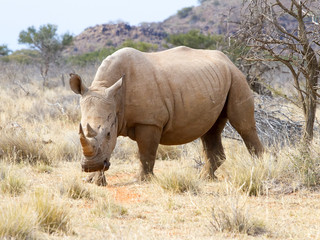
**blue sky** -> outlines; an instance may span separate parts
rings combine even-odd
[[[25,47],[18,44],[18,36],[21,30],[25,30],[30,26],[38,27],[48,23],[57,25],[59,34],[67,32],[76,35],[82,32],[85,28],[99,24],[114,22],[121,20],[132,25],[137,25],[142,22],[157,22],[162,21],[173,15],[179,10],[185,7],[194,6],[198,5],[198,0],[103,0],[48,0],[0,0],[1,11],[0,14],[0,45],[4,44],[8,45],[9,49],[16,50]]]

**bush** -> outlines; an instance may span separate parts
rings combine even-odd
[[[73,65],[77,65],[83,67],[90,64],[99,63],[103,61],[106,57],[112,54],[116,51],[122,48],[126,47],[130,47],[134,48],[143,52],[155,51],[158,49],[158,45],[152,44],[145,42],[136,42],[132,40],[128,39],[128,40],[124,41],[122,45],[118,48],[111,47],[109,48],[103,48],[99,50],[88,53],[83,54],[69,57],[67,61]]]
[[[22,49],[23,50],[18,50],[7,56],[2,57],[1,60],[5,62],[17,62],[21,64],[31,64],[39,60],[39,54],[38,52],[34,50]]]
[[[0,56],[7,56],[11,51],[12,50],[8,49],[7,45],[0,45]]]
[[[115,52],[118,49],[116,49],[112,47],[110,48],[105,48],[92,52],[74,56],[69,57],[67,61],[72,64],[75,65],[77,65],[83,67],[87,65],[92,64],[99,62],[99,63],[103,60],[108,56]]]
[[[224,37],[221,35],[215,35],[213,36],[209,34],[207,35],[202,34],[199,30],[192,30],[185,34],[173,34],[168,36],[166,40],[167,42],[176,46],[185,46],[197,49],[219,49],[224,43],[225,45]]]
[[[177,13],[179,18],[186,18],[192,10],[194,8],[192,7],[188,7],[184,8],[178,11],[178,13]]]
[[[187,33],[169,35],[166,39],[167,43],[172,45],[177,46],[185,46],[197,49],[204,49],[219,50],[223,52],[237,65],[242,56],[244,56],[249,51],[249,47],[244,46],[244,44],[238,42],[232,38],[227,38],[222,35],[214,35],[206,34],[208,35],[203,34],[198,30],[192,30]],[[195,16],[190,21],[197,21],[200,19]]]
[[[158,49],[158,45],[152,44],[145,42],[135,42],[129,39],[130,40],[126,40],[121,46],[121,48],[124,47],[129,47],[134,48],[138,50],[143,52],[156,51]]]

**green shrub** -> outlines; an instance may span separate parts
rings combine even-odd
[[[179,18],[186,18],[192,10],[194,8],[192,7],[188,7],[184,8],[178,11],[178,13],[177,13]]]
[[[83,67],[90,64],[99,63],[103,61],[106,57],[112,54],[116,51],[122,48],[127,47],[131,47],[144,52],[155,51],[158,49],[158,45],[145,42],[136,42],[132,40],[128,39],[128,40],[124,41],[122,45],[118,48],[110,47],[91,52],[69,57],[67,61],[72,64],[77,65]]]
[[[6,56],[12,51],[6,46],[8,45],[3,45],[5,44],[1,45],[0,46],[0,56]]]
[[[237,65],[240,60],[241,62],[241,57],[247,55],[245,54],[249,51],[249,47],[247,47],[242,43],[237,42],[234,38],[226,38],[226,36],[220,35],[214,35],[206,34],[208,35],[203,34],[198,30],[191,30],[187,33],[175,34],[169,35],[166,39],[167,45],[164,46],[169,47],[169,44],[176,46],[185,46],[197,49],[206,49],[219,50],[223,52]],[[196,15],[190,21],[198,21],[199,19]]]
[[[154,44],[152,44],[145,42],[140,42],[142,41],[136,42],[135,41],[128,39],[130,40],[126,40],[121,46],[121,48],[124,47],[129,47],[134,48],[138,50],[143,52],[156,51],[158,49],[158,45]]]
[[[112,47],[110,48],[105,48],[95,51],[74,56],[69,57],[67,61],[72,64],[75,65],[77,65],[83,67],[90,64],[99,63],[103,60],[108,56],[115,52],[116,50],[116,49]]]
[[[39,55],[37,51],[33,50],[25,49],[21,49],[23,50],[18,50],[7,56],[2,57],[1,60],[7,62],[17,62],[23,64],[31,64],[35,62],[33,61],[38,61],[39,59]]]
[[[213,3],[214,6],[219,6],[220,4],[219,0],[215,0]]]
[[[169,35],[166,40],[167,42],[176,46],[186,46],[197,49],[219,49],[222,44],[225,44],[224,37],[221,35],[212,35],[208,34],[208,35],[203,34],[198,30],[192,30],[187,33]]]

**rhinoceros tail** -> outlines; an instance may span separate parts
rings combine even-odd
[[[254,114],[254,99],[252,91],[249,86],[243,73],[238,69],[234,66],[232,70],[232,81],[229,92],[226,106],[227,116],[231,124],[237,131],[243,139],[250,153],[260,156],[263,151],[263,147],[261,143],[257,134],[255,121]]]

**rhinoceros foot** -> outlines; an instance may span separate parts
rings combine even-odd
[[[150,181],[154,175],[153,173],[149,173],[139,172],[140,173],[136,174],[135,179],[136,181],[141,182]]]
[[[93,183],[99,186],[106,186],[107,184],[106,178],[103,171],[97,171],[99,172],[94,172],[88,176],[85,180],[85,181],[89,183]]]

